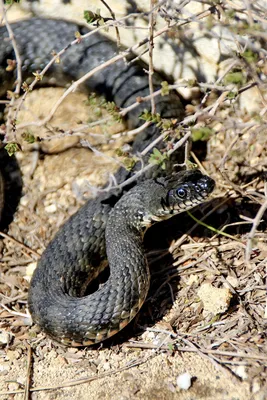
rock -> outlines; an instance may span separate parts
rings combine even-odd
[[[232,296],[232,294],[229,288],[217,288],[213,286],[209,283],[203,283],[197,293],[199,297],[203,304],[205,314],[210,314],[216,315],[224,312],[228,309]]]
[[[177,377],[177,385],[180,389],[184,390],[188,390],[191,386],[192,382],[192,376],[188,373],[187,372],[182,374]]]

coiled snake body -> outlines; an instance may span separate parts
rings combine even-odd
[[[144,230],[154,221],[160,221],[203,202],[213,189],[215,181],[197,171],[186,171],[170,174],[170,168],[166,170],[170,177],[160,177],[159,169],[155,167],[145,181],[139,183],[124,194],[110,194],[100,195],[96,200],[90,200],[73,216],[63,226],[50,243],[42,255],[32,279],[29,291],[28,304],[33,320],[40,325],[42,329],[57,340],[69,345],[87,345],[101,341],[111,336],[127,325],[136,314],[145,300],[149,286],[149,271],[142,243]],[[52,50],[59,51],[72,41],[76,30],[85,33],[85,29],[74,24],[62,21],[34,19],[17,23],[12,26],[22,60],[24,79],[32,72],[43,68],[50,59]],[[108,99],[113,99],[119,107],[125,107],[134,102],[137,96],[143,97],[149,93],[147,78],[142,66],[135,63],[126,66],[122,60],[98,73],[86,83],[88,88],[105,94]],[[60,65],[53,65],[47,78],[56,77],[56,83],[63,85],[67,78],[76,79],[99,64],[113,57],[116,52],[116,47],[112,42],[95,33],[75,47],[70,47],[63,57]],[[14,59],[13,49],[4,26],[0,31],[0,77],[2,84],[2,93],[8,88],[14,72],[6,72],[6,59]],[[182,118],[183,108],[177,94],[171,93],[156,100],[157,111],[165,118]],[[107,259],[110,267],[110,278],[93,294],[86,295],[87,286],[107,264]],[[153,125],[140,135],[132,146],[134,151],[141,151],[160,131]],[[140,125],[139,115],[141,110],[150,107],[149,103],[145,103],[128,113],[129,124],[132,128]],[[122,168],[117,175],[118,182],[122,182],[130,173]],[[160,84],[160,77],[155,74],[154,78],[155,90]],[[172,166],[172,159],[167,167]]]

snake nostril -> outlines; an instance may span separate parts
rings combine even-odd
[[[198,186],[199,190],[196,191],[206,192],[208,193],[212,192],[215,186],[215,181],[211,178],[207,176],[204,176],[200,182],[199,180]]]

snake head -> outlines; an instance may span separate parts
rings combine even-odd
[[[204,202],[208,197],[215,187],[215,183],[213,179],[203,174],[198,170],[191,170],[189,171],[182,171],[165,180],[164,184],[167,190],[166,197],[161,200],[162,208],[158,216],[166,216],[176,214],[184,211]]]

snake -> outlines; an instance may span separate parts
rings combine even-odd
[[[111,337],[125,327],[139,311],[146,298],[150,285],[150,274],[143,243],[144,232],[153,224],[196,206],[207,200],[215,185],[214,180],[198,170],[176,170],[174,164],[181,159],[181,151],[173,153],[163,169],[157,164],[120,191],[113,189],[107,192],[102,192],[94,199],[90,199],[73,215],[62,226],[43,252],[31,279],[28,296],[28,307],[34,323],[38,324],[43,331],[58,342],[71,346],[83,346],[92,345]],[[60,63],[53,63],[41,83],[64,86],[69,81],[76,80],[99,65],[113,58],[118,53],[117,44],[96,32],[78,41],[78,45],[70,45],[75,36],[88,34],[88,28],[74,23],[61,20],[35,18],[10,24],[12,29],[21,59],[23,80],[27,80],[33,73],[44,68],[51,59],[51,52],[57,53],[62,49],[66,50],[60,58]],[[85,89],[105,95],[107,101],[113,101],[119,109],[125,108],[150,94],[146,65],[130,53],[126,61],[121,59],[100,70],[85,82]],[[15,59],[12,43],[4,26],[0,30],[0,64],[1,96],[5,93],[16,78],[16,68],[12,71],[6,69],[7,61]],[[174,90],[169,93],[155,98],[156,109],[162,118],[181,120],[184,114],[184,107],[180,96]],[[151,124],[137,136],[132,145],[133,153],[139,153],[161,133],[158,124]],[[141,101],[137,107],[130,109],[127,115],[128,128],[137,128],[141,124],[140,113],[145,110],[151,110],[151,101]],[[142,163],[147,160],[148,154],[144,160],[140,160],[131,171],[121,167],[115,176],[118,185],[142,168]],[[106,282],[102,283],[94,292],[88,294],[88,287],[109,264],[110,274]],[[155,72],[153,76],[154,91],[160,89],[163,76]]]

